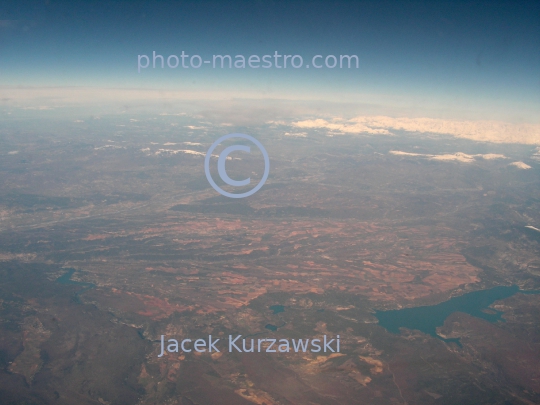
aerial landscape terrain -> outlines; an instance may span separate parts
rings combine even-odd
[[[329,0],[6,0],[0,2],[0,405],[540,405],[540,1]]]
[[[3,404],[329,404],[540,404],[540,176],[540,149],[532,142],[469,139],[432,130],[355,131],[310,116],[290,122],[269,120],[259,125],[233,125],[192,113],[133,114],[128,113],[66,121],[13,119],[4,121],[0,133],[0,395]],[[260,191],[246,199],[230,199],[218,194],[206,180],[203,163],[207,150],[216,139],[228,133],[247,133],[257,138],[267,149],[271,164],[270,176]],[[160,353],[161,335],[176,339],[237,336],[282,339],[309,339],[340,335],[341,352],[238,353],[233,351]],[[263,168],[259,154],[236,154],[226,163],[231,177],[261,179]]]

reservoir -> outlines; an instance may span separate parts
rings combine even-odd
[[[273,331],[277,331],[278,329],[278,327],[276,325],[268,324],[264,327],[267,329]]]
[[[273,305],[268,308],[273,311],[273,314],[277,314],[285,311],[285,307],[282,305]]]
[[[485,290],[476,291],[452,298],[449,300],[435,305],[384,311],[376,311],[375,316],[378,320],[380,325],[392,333],[399,334],[399,328],[405,328],[413,330],[418,330],[424,333],[443,340],[447,342],[452,341],[459,344],[458,339],[444,339],[437,335],[436,330],[437,327],[443,326],[445,319],[454,312],[462,312],[493,323],[499,321],[505,321],[501,318],[502,312],[487,308],[496,301],[507,298],[517,293],[530,294],[536,294],[540,293],[539,291],[521,291],[517,285],[512,286],[500,286]]]
[[[96,285],[92,283],[84,282],[80,282],[71,280],[72,275],[74,274],[76,270],[72,268],[70,268],[67,273],[64,274],[60,277],[56,279],[56,281],[62,284],[78,285],[79,286],[83,287],[80,291],[75,294],[76,299],[79,303],[80,302],[79,297],[79,295],[88,290],[96,287]]]

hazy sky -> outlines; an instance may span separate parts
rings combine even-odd
[[[219,95],[223,97],[243,97],[340,101],[432,110],[435,115],[445,110],[448,119],[454,110],[457,118],[467,112],[475,118],[491,119],[498,117],[512,121],[538,122],[540,106],[540,2],[489,1],[483,2],[399,1],[317,2],[256,1],[231,2],[55,1],[17,1],[3,1],[0,7],[0,86],[68,86],[177,90],[186,94]],[[205,64],[199,69],[148,68],[137,73],[138,54],[151,55],[153,50],[162,55],[199,54],[204,59],[211,59],[213,54],[249,55],[299,54],[308,65],[314,55],[356,54],[359,58],[359,69],[292,69],[213,69]]]

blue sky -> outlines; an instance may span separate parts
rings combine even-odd
[[[244,96],[362,102],[373,100],[379,103],[434,105],[450,110],[463,105],[477,112],[478,119],[505,112],[509,119],[532,121],[540,106],[540,4],[536,2],[376,1],[318,2],[251,1],[231,2],[51,1],[7,1],[0,9],[0,86],[80,86],[201,91],[236,95],[240,88]],[[235,69],[224,71],[209,68],[193,69],[148,69],[139,74],[137,70],[137,55],[157,52],[166,56],[183,51],[209,58],[214,54],[248,55],[281,54],[299,54],[308,62],[314,54],[357,54],[360,61],[360,69]]]

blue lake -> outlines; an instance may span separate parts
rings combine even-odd
[[[399,328],[407,328],[413,330],[418,330],[422,332],[445,341],[452,341],[459,344],[458,339],[444,339],[437,335],[436,330],[437,327],[443,326],[445,319],[451,314],[455,312],[462,312],[491,322],[504,321],[501,317],[502,313],[489,308],[490,313],[484,311],[497,300],[507,298],[517,293],[532,294],[538,294],[540,291],[521,291],[517,285],[508,287],[504,286],[495,287],[490,289],[477,291],[454,297],[449,300],[436,305],[375,312],[375,317],[379,320],[379,324],[391,332],[397,334],[399,333]]]
[[[285,307],[282,305],[273,305],[268,308],[273,311],[273,314],[277,314],[285,311]]]
[[[75,294],[76,300],[79,301],[79,295],[88,290],[96,287],[96,285],[92,283],[75,281],[71,280],[71,278],[75,272],[77,270],[71,268],[64,274],[60,277],[56,279],[56,281],[62,284],[75,285],[83,287],[80,291]]]

